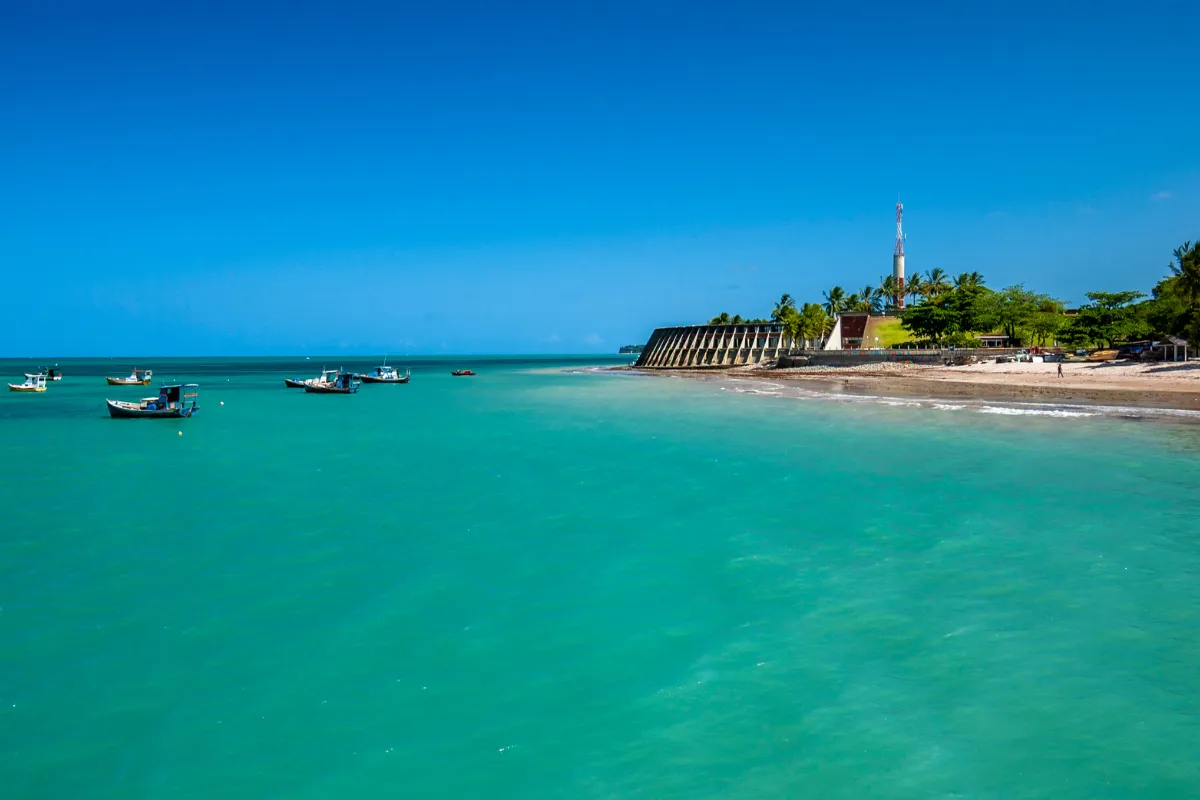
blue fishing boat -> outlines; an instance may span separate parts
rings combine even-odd
[[[111,418],[184,418],[192,416],[198,412],[197,398],[198,394],[198,384],[163,385],[158,396],[144,399],[137,403],[121,401],[106,400]]]

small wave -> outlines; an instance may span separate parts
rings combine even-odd
[[[978,409],[980,413],[1019,416],[1043,416],[1069,418],[1088,417],[1097,416],[1097,414],[1088,412],[1064,409],[1044,408],[1023,408],[999,406],[983,406]]]

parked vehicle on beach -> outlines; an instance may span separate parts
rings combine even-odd
[[[37,374],[26,374],[24,383],[18,384],[8,383],[9,391],[27,393],[40,393],[46,391],[46,375],[39,373]]]
[[[106,377],[107,385],[116,386],[148,385],[152,382],[153,370],[141,370],[134,368],[129,376],[125,378]]]
[[[143,399],[138,403],[112,400],[106,400],[109,413],[111,418],[185,418],[195,415],[198,411],[197,397],[198,393],[198,384],[176,384],[162,387],[158,396]]]

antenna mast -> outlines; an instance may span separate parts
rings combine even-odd
[[[905,262],[904,243],[905,235],[902,228],[903,204],[897,201],[896,206],[896,240],[893,258],[893,276],[896,288],[896,295],[895,302],[898,310],[903,311],[905,307]]]

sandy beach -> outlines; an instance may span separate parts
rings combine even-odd
[[[698,377],[730,376],[745,379],[811,382],[832,390],[869,395],[892,395],[938,399],[962,399],[1108,405],[1180,409],[1200,411],[1200,361],[1146,364],[1118,362],[1062,363],[1064,375],[1058,378],[1056,363],[983,363],[953,367],[896,363],[859,365],[848,367],[807,367],[776,369],[756,365],[725,370],[671,371],[671,374]]]

